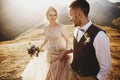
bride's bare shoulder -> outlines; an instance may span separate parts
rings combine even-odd
[[[64,25],[62,23],[58,23],[58,27],[63,27]]]
[[[50,25],[45,25],[45,27],[44,31],[46,32],[48,30],[49,26]]]

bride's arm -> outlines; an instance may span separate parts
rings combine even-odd
[[[45,46],[48,41],[47,39],[47,37],[39,48],[40,52],[44,46]]]
[[[66,43],[66,49],[68,49],[69,43],[69,38],[67,33],[65,29],[66,28],[62,28],[61,32],[64,39],[65,39]]]
[[[64,38],[66,42],[66,49],[68,49],[69,41],[67,36],[63,35]]]
[[[46,37],[44,41],[42,44],[39,48],[40,52],[41,51],[43,47],[47,44],[48,41]],[[44,33],[46,33],[46,31],[47,27],[45,27]]]

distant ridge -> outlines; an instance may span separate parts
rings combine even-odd
[[[120,24],[119,20],[120,16],[120,2],[114,3],[112,3],[106,0],[95,0],[97,1],[90,4],[91,8],[90,13],[89,15],[91,20],[96,24],[103,25],[103,26],[107,26],[115,28],[120,29]],[[16,39],[18,38],[18,36],[24,35],[24,32],[28,31],[28,32],[33,29],[33,25],[34,27],[37,23],[38,25],[40,21],[41,22],[44,20],[42,16],[41,18],[42,13],[41,12],[40,17],[35,18],[34,21],[31,17],[29,20],[22,21],[24,22],[20,21],[20,23],[15,25],[13,24],[9,24],[9,22],[7,23],[4,22],[4,19],[2,19],[0,21],[0,41],[4,41]],[[67,25],[74,24],[70,22],[69,19],[70,19],[69,17],[69,13],[67,7],[68,9],[67,5],[63,7],[59,7],[58,11],[59,17],[59,22],[61,22],[63,24]],[[34,13],[33,15],[35,15]],[[3,20],[3,22],[1,21]]]
[[[97,23],[97,24],[110,26],[116,28],[120,28],[118,26],[113,24],[112,22],[113,20],[118,18],[119,16],[120,18],[120,10],[119,5],[120,7],[120,2],[116,3],[112,3],[106,0],[99,0],[94,3],[90,4],[91,8],[90,14],[90,18],[91,18],[93,22]]]
[[[34,35],[33,30],[35,31],[36,29],[36,33],[39,34],[42,32],[37,32],[36,28],[37,29],[40,30],[38,29],[42,29],[46,26],[44,25],[46,24],[42,23],[40,24],[39,24],[29,29],[23,33],[19,35],[19,36],[14,39],[17,40],[24,38],[28,38],[24,36],[28,35],[27,34],[33,33]],[[29,35],[28,39],[30,37]],[[31,36],[32,38],[32,35]]]

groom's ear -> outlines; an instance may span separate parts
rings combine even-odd
[[[83,14],[83,13],[79,8],[76,12],[76,15],[78,18],[82,18]]]

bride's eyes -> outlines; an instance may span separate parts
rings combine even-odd
[[[58,16],[55,14],[51,15],[53,14],[49,15],[50,17],[54,16]]]
[[[48,15],[52,17],[54,15]]]

